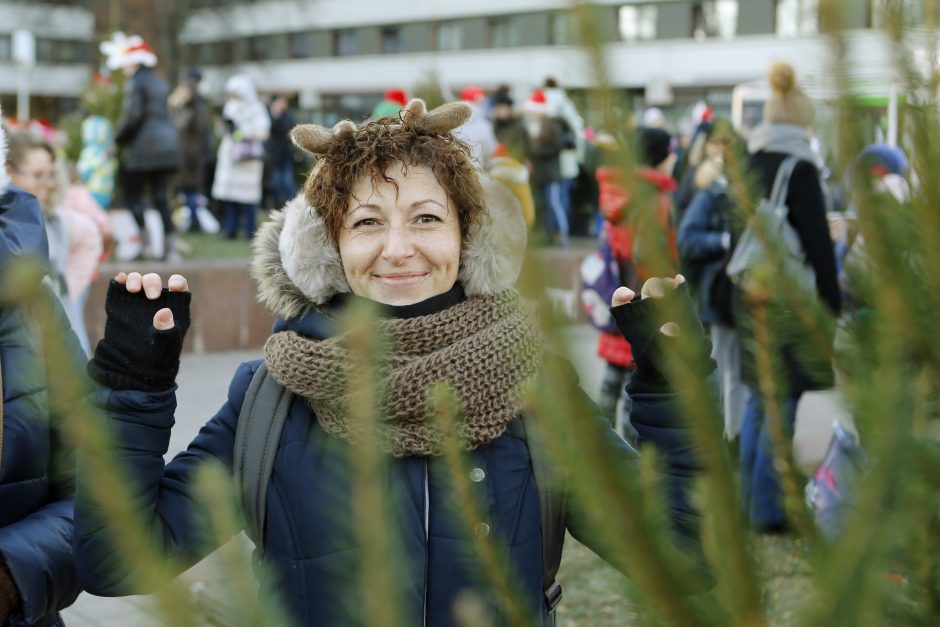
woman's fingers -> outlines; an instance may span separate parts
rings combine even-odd
[[[114,279],[117,283],[121,285],[125,285],[128,277],[127,273],[122,271],[117,274]]]
[[[153,325],[156,330],[161,331],[172,329],[174,325],[174,320],[172,312],[169,308],[163,308],[156,312],[153,319]]]
[[[641,292],[642,298],[661,298],[665,296],[667,289],[676,289],[685,282],[685,278],[682,274],[678,274],[671,278],[667,277],[662,278],[654,277],[647,280],[642,287]],[[670,321],[664,324],[660,327],[660,332],[666,336],[677,337],[680,332],[680,326],[675,322]]]
[[[170,291],[179,292],[185,292],[189,291],[188,282],[182,275],[174,274],[169,277],[167,286]]]
[[[653,277],[645,281],[641,289],[641,298],[661,298],[665,295],[664,278]]]
[[[674,322],[667,322],[660,327],[660,332],[666,336],[675,337],[679,336],[680,329],[679,325]]]
[[[632,301],[635,296],[635,292],[627,287],[622,286],[617,288],[613,294],[611,300],[611,306],[615,307],[626,304]]]
[[[148,273],[142,277],[142,284],[144,292],[147,298],[151,300],[154,300],[160,297],[163,288],[162,279],[157,273]]]
[[[133,293],[139,293],[142,288],[142,276],[137,272],[132,272],[127,274],[126,279],[125,286],[128,292]]]
[[[667,277],[653,277],[647,280],[643,285],[641,289],[641,294],[642,298],[661,298],[665,296],[667,289],[676,289],[685,282],[685,278],[682,274],[678,274],[671,278]]]

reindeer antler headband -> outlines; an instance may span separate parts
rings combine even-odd
[[[401,128],[420,133],[447,133],[464,124],[472,115],[473,109],[465,103],[451,103],[440,106],[428,113],[425,103],[419,99],[412,99],[400,112]],[[313,124],[300,125],[291,130],[291,139],[296,146],[314,155],[325,155],[336,141],[344,141],[354,136],[357,130],[356,124],[348,120],[342,120],[331,129]]]

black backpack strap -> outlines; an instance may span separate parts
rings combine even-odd
[[[560,484],[558,474],[554,470],[544,446],[531,430],[526,430],[526,422],[529,416],[524,416],[522,420],[539,498],[542,538],[543,580],[543,591],[551,622],[555,625],[555,611],[562,597],[562,589],[556,578],[561,560],[566,527],[565,516],[567,493]]]
[[[266,513],[267,492],[281,435],[293,397],[292,393],[281,385],[270,375],[263,362],[254,375],[248,388],[240,413],[236,430],[234,454],[234,475],[246,525],[246,532],[256,545],[256,558],[263,558],[263,543]]]

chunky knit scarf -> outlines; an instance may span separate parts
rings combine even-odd
[[[444,434],[432,416],[429,398],[430,387],[441,381],[449,385],[459,402],[456,434],[464,449],[471,450],[500,436],[523,407],[523,384],[534,378],[541,364],[542,338],[532,313],[513,289],[495,295],[471,298],[438,313],[406,319],[380,319],[375,325],[376,332],[385,340],[385,350],[374,370],[375,396],[380,416],[376,434],[383,449],[396,457],[437,455],[441,453]],[[322,341],[313,340],[291,332],[274,333],[265,344],[265,359],[270,373],[280,384],[308,401],[324,431],[354,444],[361,441],[365,426],[349,416],[350,399],[362,391],[350,388],[347,382],[364,380],[353,373],[355,359],[350,354],[349,337],[345,335]]]

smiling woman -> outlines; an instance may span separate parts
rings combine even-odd
[[[259,297],[278,318],[261,360],[239,366],[227,401],[187,450],[164,467],[165,441],[174,420],[174,379],[189,318],[187,285],[182,276],[172,276],[165,290],[159,275],[120,274],[108,292],[106,333],[88,370],[111,393],[100,395],[114,420],[134,425],[121,430],[118,445],[138,487],[154,497],[141,504],[147,532],[182,568],[211,550],[202,527],[209,515],[196,493],[195,478],[207,463],[221,462],[242,485],[248,532],[296,625],[377,625],[390,611],[408,625],[450,625],[467,594],[482,600],[498,624],[550,624],[561,593],[555,580],[566,530],[613,560],[600,532],[549,477],[565,475],[527,433],[534,404],[527,390],[560,389],[571,393],[578,430],[595,435],[613,474],[634,472],[634,450],[590,410],[570,373],[548,350],[535,309],[515,291],[527,230],[512,192],[480,176],[465,146],[450,133],[470,116],[469,106],[457,103],[429,111],[416,99],[396,117],[381,118],[359,127],[345,120],[332,129],[304,125],[291,132],[295,144],[319,157],[302,193],[264,224],[256,237],[253,273],[259,285]],[[91,499],[80,496],[76,509],[76,544],[81,582],[94,594],[136,593],[130,561],[115,548],[109,522]],[[639,348],[636,382],[650,386],[647,402],[638,402],[638,429],[670,422],[678,404]],[[631,305],[634,293],[623,288],[613,302],[637,347],[652,346],[651,305]],[[385,352],[371,353],[361,344],[362,332],[341,333],[352,303],[378,303],[367,336],[387,340]],[[686,499],[669,499],[678,538],[694,539],[696,517]],[[365,457],[383,468],[374,485],[365,485],[358,465]],[[442,383],[453,392],[453,401],[437,410],[430,399]],[[447,451],[462,451],[468,472],[455,473]],[[362,513],[366,490],[383,501],[371,516]],[[262,391],[273,387],[283,400],[274,416]],[[250,459],[268,459],[267,476],[245,470]],[[493,565],[504,558],[511,579],[494,576]],[[262,439],[245,436],[258,424],[271,425]],[[470,524],[464,503],[480,504],[479,516]],[[386,534],[394,557],[375,547]],[[93,478],[80,473],[79,486],[88,486]],[[443,411],[453,411],[453,423],[441,421]],[[683,477],[695,477],[695,468],[682,468]],[[512,587],[513,603],[500,592]],[[263,442],[277,443],[267,456]],[[682,440],[671,449],[687,450]]]

